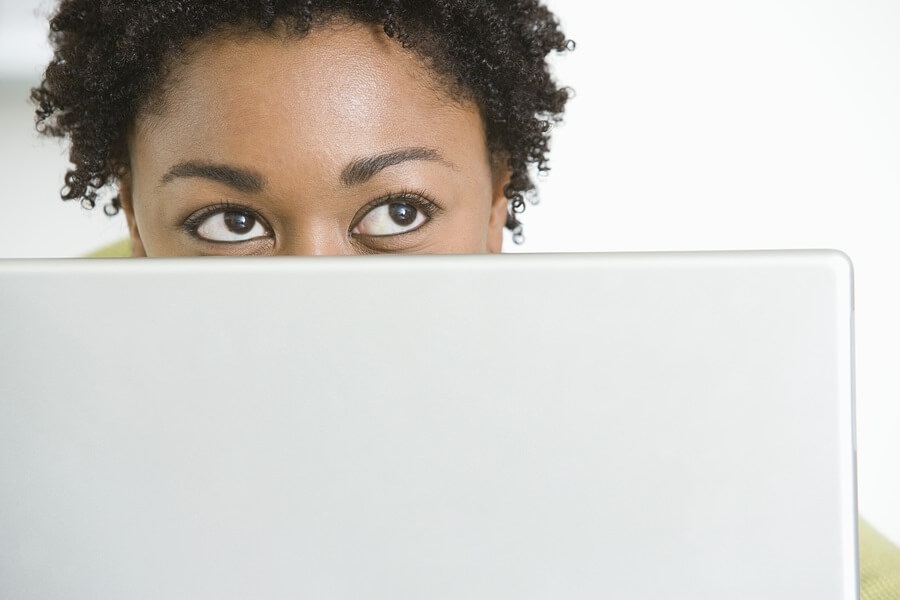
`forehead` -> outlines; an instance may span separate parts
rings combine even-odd
[[[420,56],[387,36],[377,25],[334,20],[311,30],[307,36],[233,32],[209,36],[197,43],[172,67],[160,109],[140,117],[132,137],[152,148],[154,159],[178,160],[186,153],[204,157],[212,147],[218,152],[236,152],[244,162],[295,160],[298,150],[324,158],[352,157],[407,146],[439,147],[454,143],[468,144],[468,151],[487,155],[482,122],[476,105],[449,92],[450,87],[434,73]]]

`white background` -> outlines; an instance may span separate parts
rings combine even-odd
[[[576,89],[565,124],[556,131],[551,176],[541,183],[541,205],[526,210],[526,251],[601,251],[825,247],[844,249],[855,261],[857,290],[857,373],[860,507],[863,515],[894,540],[900,543],[900,350],[900,291],[898,287],[900,170],[900,4],[895,0],[636,0],[595,4],[577,0],[549,0],[578,49],[555,63],[560,80]],[[5,194],[1,197],[0,256],[76,256],[123,236],[122,223],[56,200],[65,164],[64,152],[54,143],[38,141],[31,131],[31,110],[24,99],[47,55],[41,21],[34,16],[37,2],[0,0],[0,167]]]

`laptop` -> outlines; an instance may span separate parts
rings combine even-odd
[[[0,261],[0,598],[85,600],[165,598],[470,599],[688,599],[847,600],[857,597],[851,264],[834,250],[775,252]]]

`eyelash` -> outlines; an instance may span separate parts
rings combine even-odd
[[[370,202],[361,208],[354,217],[348,230],[354,229],[369,212],[380,206],[397,202],[406,202],[423,211],[429,220],[433,218],[444,209],[433,200],[425,190],[405,189],[379,198]],[[267,230],[271,231],[269,224],[256,210],[244,205],[227,202],[222,202],[202,208],[184,219],[181,227],[188,233],[198,238],[196,231],[204,221],[214,214],[225,212],[245,212],[251,215],[265,226]]]
[[[353,219],[348,230],[353,230],[362,220],[366,215],[377,207],[397,202],[405,202],[411,204],[417,209],[423,211],[430,221],[444,209],[424,190],[405,189],[377,199],[370,202],[361,208]],[[367,237],[361,235],[358,237]]]
[[[192,214],[185,219],[182,224],[182,228],[188,233],[197,237],[196,231],[204,221],[211,216],[218,213],[229,212],[242,212],[250,214],[264,226],[270,232],[271,228],[266,220],[255,210],[244,205],[227,202],[221,202],[216,204],[205,207]],[[203,240],[212,243],[223,243],[221,242],[214,242],[207,240]]]

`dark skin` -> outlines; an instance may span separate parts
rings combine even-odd
[[[500,253],[508,203],[503,191],[510,175],[489,152],[478,106],[456,94],[428,68],[419,56],[388,37],[377,26],[337,20],[314,29],[305,38],[251,32],[211,36],[195,44],[173,68],[162,97],[139,117],[129,138],[129,169],[120,182],[121,201],[127,218],[135,256],[256,255],[344,255],[378,253]]]

